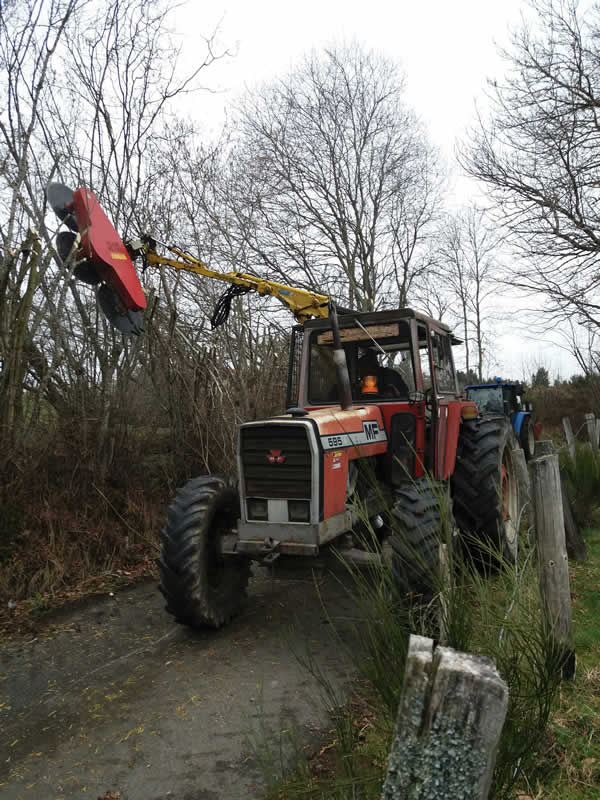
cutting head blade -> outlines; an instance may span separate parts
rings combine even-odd
[[[91,285],[96,285],[101,282],[101,278],[92,262],[88,259],[79,262],[74,268],[73,274],[76,279]],[[56,237],[56,245],[59,256],[63,263],[65,263],[73,251],[73,246],[77,237],[75,233],[71,231],[60,231]]]
[[[62,221],[74,232],[78,232],[78,226],[75,218],[71,210],[66,206],[72,204],[74,194],[73,190],[63,184],[51,182],[45,187],[46,199],[53,210]]]
[[[98,301],[101,309],[113,327],[127,335],[137,335],[143,332],[142,323],[142,315],[140,311],[133,311],[126,309],[113,288],[107,284],[103,283],[98,290]]]
[[[76,234],[71,231],[65,231],[63,230],[58,233],[56,237],[56,245],[59,257],[63,263],[67,260],[71,253],[76,239]]]
[[[88,260],[86,260],[74,267],[73,273],[76,279],[90,285],[96,285],[101,282],[101,278],[92,262]]]

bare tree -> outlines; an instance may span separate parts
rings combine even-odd
[[[486,344],[490,331],[491,317],[499,315],[497,305],[492,309],[491,299],[499,294],[501,287],[499,283],[499,253],[503,239],[502,233],[487,217],[483,209],[472,204],[446,220],[438,251],[439,262],[434,281],[447,293],[449,310],[453,310],[465,343],[465,370],[468,374],[471,368],[470,349],[472,344],[475,348],[475,361],[478,379],[482,381],[486,352]]]
[[[600,275],[596,266],[600,244],[600,178],[598,110],[600,106],[600,6],[594,2],[584,15],[575,0],[531,0],[533,20],[514,34],[511,47],[504,55],[508,70],[505,80],[490,83],[492,110],[489,120],[481,119],[472,141],[461,149],[461,161],[471,175],[485,182],[496,202],[500,219],[510,228],[511,242],[521,259],[515,263],[508,281],[528,294],[542,293],[546,299],[545,310],[553,320],[569,318],[596,326],[600,325]]]
[[[5,5],[0,8],[0,69],[4,78],[0,92],[0,236],[2,247],[0,258],[0,356],[2,367],[0,374],[0,439],[12,438],[16,433],[22,417],[22,395],[28,373],[39,370],[46,377],[50,369],[47,358],[31,340],[30,328],[39,328],[43,315],[36,303],[50,260],[42,257],[39,237],[32,226],[38,227],[43,219],[41,186],[32,175],[40,167],[52,173],[52,158],[45,152],[37,152],[39,124],[51,76],[51,64],[70,21],[81,4],[76,0],[57,1],[45,6],[41,1]],[[64,294],[56,299],[55,305],[62,306]]]
[[[439,159],[428,142],[422,126],[403,101],[403,79],[394,63],[354,46],[333,48],[308,56],[294,72],[248,95],[238,113],[220,172],[221,178],[212,213],[223,234],[224,257],[282,280],[327,292],[352,308],[370,311],[383,303],[405,305],[416,280],[428,272],[431,262],[428,240],[439,208],[442,180]]]
[[[10,430],[18,412],[21,393],[27,388],[38,405],[42,398],[67,401],[83,378],[98,389],[90,415],[100,419],[96,444],[102,465],[110,461],[119,427],[114,423],[114,414],[122,406],[148,340],[127,341],[110,329],[97,311],[94,291],[69,281],[69,271],[56,256],[50,219],[44,200],[44,184],[57,179],[74,187],[84,184],[97,193],[123,237],[150,220],[153,204],[140,214],[140,206],[168,182],[163,174],[169,163],[165,128],[177,129],[179,136],[192,136],[192,127],[178,124],[172,101],[198,86],[197,77],[215,58],[211,39],[187,75],[178,68],[178,51],[167,32],[170,4],[161,0],[107,0],[93,4],[84,0],[30,0],[0,8],[0,67],[3,77],[0,99],[3,111],[0,126],[0,233],[3,249],[0,271],[0,399],[4,394],[16,408],[4,419],[4,430]],[[33,225],[43,242],[34,267],[23,268],[32,251],[27,230]],[[161,182],[157,178],[158,164],[163,172]]]
[[[471,207],[467,212],[464,222],[466,243],[465,248],[469,279],[472,289],[470,294],[469,305],[474,331],[474,338],[477,351],[477,367],[479,381],[483,380],[483,371],[489,320],[494,313],[497,318],[498,308],[492,309],[489,302],[491,298],[499,294],[499,287],[495,277],[498,271],[497,255],[503,236],[486,221],[484,211]]]
[[[471,326],[469,316],[472,289],[470,271],[466,262],[464,230],[460,223],[460,218],[456,216],[448,219],[441,239],[439,251],[441,266],[436,272],[435,282],[442,291],[446,290],[447,308],[453,312],[452,316],[457,320],[463,339],[465,351],[465,371],[468,375],[470,368],[470,352]]]

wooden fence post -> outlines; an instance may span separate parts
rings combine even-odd
[[[596,434],[597,429],[595,417],[593,413],[588,413],[584,416],[589,441],[591,444],[593,452],[598,452],[598,440]]]
[[[568,448],[569,454],[572,461],[575,462],[576,456],[575,439],[572,428],[570,420],[568,417],[563,417],[562,422],[564,430]]]
[[[457,652],[449,648],[437,647],[434,652],[432,639],[412,635],[410,639],[402,693],[386,779],[383,787],[382,800],[430,800],[434,798],[468,798],[472,800],[484,800],[488,797],[497,750],[508,702],[508,688],[489,659]]]
[[[575,655],[571,628],[572,624],[568,561],[566,547],[558,455],[549,455],[532,461],[533,494],[535,513],[535,525],[537,538],[540,588],[546,623],[562,665],[563,678],[572,678],[575,672]]]
[[[567,551],[569,557],[580,562],[587,559],[587,547],[584,539],[575,521],[565,482],[561,474],[560,479],[560,485],[563,513],[563,517]],[[571,459],[575,463],[576,457],[575,440],[569,418],[565,417],[562,419]],[[553,454],[553,445],[551,440],[541,440],[536,443],[536,458]]]
[[[567,490],[567,486],[562,474],[560,480],[565,533],[567,553],[570,558],[579,561],[585,561],[587,558],[587,546],[584,538],[576,522],[571,505]]]
[[[531,529],[533,526],[533,511],[531,503],[531,485],[530,478],[524,451],[519,446],[511,451],[511,455],[517,476],[518,487],[519,507],[517,512],[522,519],[522,510],[526,507],[528,522]]]
[[[552,454],[554,451],[553,443],[552,440],[545,439],[547,440],[537,440],[535,444],[535,451],[534,455],[536,459],[543,456]]]

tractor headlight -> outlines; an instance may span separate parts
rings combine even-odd
[[[250,499],[247,501],[248,517],[249,520],[262,521],[268,521],[268,501],[265,499]]]
[[[310,500],[288,500],[288,518],[290,522],[309,522],[310,518]]]

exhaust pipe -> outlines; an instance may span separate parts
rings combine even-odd
[[[351,409],[353,405],[351,388],[346,356],[341,343],[337,314],[334,303],[330,303],[330,317],[331,322],[334,348],[333,353],[333,357],[336,368],[339,398],[342,410],[347,410]]]

